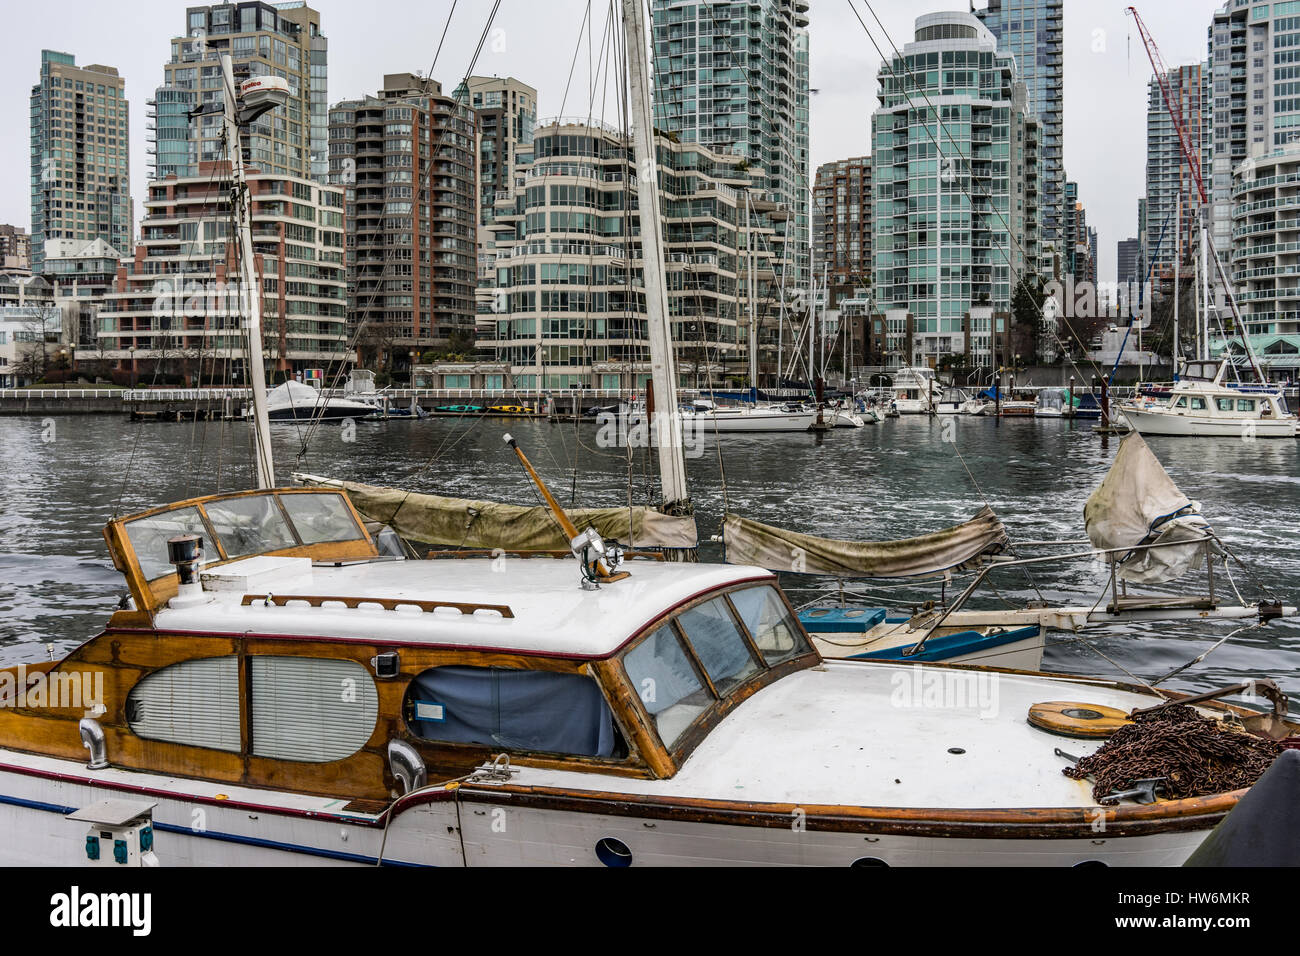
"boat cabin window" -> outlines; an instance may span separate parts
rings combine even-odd
[[[241,747],[238,666],[236,656],[186,660],[142,677],[128,694],[125,717],[132,732],[141,738],[238,753]]]
[[[173,566],[169,563],[167,541],[171,538],[183,535],[198,535],[206,540],[208,536],[207,528],[196,507],[187,507],[128,522],[125,526],[128,537],[145,579],[152,580],[174,572]]]
[[[228,557],[235,558],[294,547],[297,542],[273,495],[255,495],[235,498],[208,504],[205,509],[214,531]]]
[[[1249,399],[1237,399],[1237,410],[1241,412],[1255,412],[1256,404],[1255,400]]]
[[[774,587],[764,585],[733,590],[684,610],[625,652],[623,667],[668,750],[675,750],[688,728],[709,708],[770,667],[812,652],[803,631]]]
[[[378,696],[373,679],[362,665],[354,661],[267,655],[249,657],[249,685],[253,756],[319,764],[343,759],[359,751],[373,735],[378,713]],[[240,683],[237,657],[230,656],[178,662],[143,677],[128,694],[126,718],[131,731],[141,738],[232,752],[241,751]]]
[[[807,652],[811,649],[785,604],[771,587],[757,587],[731,592],[729,596],[766,664],[772,666]]]
[[[1191,397],[1191,410],[1206,410],[1207,407],[1204,399],[1199,397]]]
[[[623,660],[625,670],[646,709],[655,722],[660,737],[667,749],[672,750],[683,733],[714,701],[693,667],[673,627],[666,623],[628,652]]]
[[[115,560],[135,558],[146,582],[173,575],[175,570],[168,560],[167,540],[175,536],[191,534],[201,537],[206,564],[315,545],[344,545],[355,542],[356,548],[331,548],[331,556],[355,551],[355,557],[373,556],[375,552],[342,493],[334,491],[285,491],[208,497],[191,504],[120,520],[131,554],[115,555]]]
[[[415,736],[433,742],[477,745],[513,751],[620,759],[629,753],[597,682],[587,675],[494,667],[444,666],[425,670],[410,683],[405,708],[407,726]]]
[[[250,658],[252,753],[257,756],[302,762],[321,763],[344,759],[359,751],[373,735],[378,713],[378,698],[373,678],[363,665],[351,660],[306,658],[287,656],[255,656]]]
[[[357,540],[363,537],[361,532],[341,497],[330,495],[284,495],[280,500],[303,544]]]
[[[1175,408],[1187,408],[1187,399],[1185,396],[1179,398],[1175,404]]]
[[[677,620],[719,694],[724,696],[756,673],[760,666],[754,658],[736,621],[723,599],[718,598],[682,612]]]
[[[1218,398],[1216,400],[1217,410],[1224,412],[1232,412],[1234,408],[1234,403],[1232,398]]]

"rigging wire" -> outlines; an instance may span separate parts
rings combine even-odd
[[[355,353],[362,334],[369,324],[369,315],[392,272],[394,263],[388,261],[380,273],[351,338],[347,351],[332,364],[338,367],[329,390],[337,389],[347,363],[346,355]],[[306,433],[302,438],[295,462],[295,468],[300,466],[323,420],[326,407],[324,397],[326,390],[324,386],[318,393]],[[468,99],[468,79],[472,75],[500,6],[501,0],[495,0],[488,16],[456,96],[457,104],[461,101],[460,92]],[[430,153],[430,159],[420,185],[420,193],[429,189],[435,165],[433,161],[449,135],[450,129],[444,127]],[[441,39],[425,82],[425,94],[431,92],[432,77],[442,46]],[[453,1],[443,32],[443,40],[457,5]]]
[[[885,55],[852,0],[846,0],[891,76],[897,83],[910,108],[916,108],[908,87],[918,88],[928,108],[927,117],[932,117],[960,158],[961,149],[942,117],[940,109],[935,105],[922,85],[914,81],[914,73],[908,72],[906,81],[899,77],[890,58]],[[1008,238],[1018,247],[1027,264],[1032,261],[1023,243],[1017,239],[1005,215],[992,204],[992,194],[987,193],[983,196],[1005,228]],[[1040,327],[1047,325],[1043,308],[1028,285],[1030,273],[1027,265],[1021,272],[1018,287],[1027,291],[1040,320]],[[900,63],[904,57],[879,18],[869,0],[861,1],[871,14]],[[1057,334],[1054,326],[1050,326],[1051,335],[1083,382],[1089,380],[1074,360],[1069,349]],[[924,125],[927,136],[940,157],[946,155],[927,121]],[[954,177],[961,192],[974,205],[977,199],[958,177]],[[1082,341],[1062,310],[1060,318],[1077,341]],[[1015,271],[1015,267],[1005,246],[998,245],[1010,271]],[[1101,369],[1093,359],[1087,359],[1097,377],[1101,378]]]

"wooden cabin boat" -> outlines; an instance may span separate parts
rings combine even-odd
[[[286,488],[197,498],[110,522],[104,537],[130,592],[103,632],[54,663],[0,669],[0,862],[72,865],[90,852],[83,823],[104,806],[139,808],[138,827],[162,865],[308,864],[561,865],[726,864],[1178,864],[1245,792],[1099,807],[1087,783],[1064,777],[1058,738],[1027,723],[1029,709],[1042,701],[1077,700],[1091,708],[1127,711],[1161,701],[1149,692],[1116,683],[1000,670],[826,661],[815,651],[771,573],[758,568],[644,561],[617,566],[617,555],[587,534],[574,543],[581,560],[503,556],[411,561],[382,553],[343,492],[317,488]],[[1211,702],[1202,712],[1253,725],[1275,717]],[[72,685],[103,692],[64,697]]]

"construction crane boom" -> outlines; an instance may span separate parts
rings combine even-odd
[[[1126,12],[1133,17],[1160,87],[1169,114],[1179,137],[1181,148],[1197,188],[1202,210],[1202,235],[1207,246],[1240,335],[1251,367],[1261,382],[1268,382],[1250,343],[1248,330],[1232,289],[1231,282],[1207,229],[1206,219],[1210,204],[1202,173],[1200,158],[1193,144],[1190,132],[1175,104],[1168,81],[1169,71],[1152,36],[1134,6],[1129,6]],[[1175,343],[1175,370],[1177,363],[1177,343]],[[1175,263],[1175,279],[1180,264]]]
[[[1160,86],[1166,106],[1179,138],[1183,153],[1186,159],[1203,205],[1208,203],[1208,197],[1202,174],[1200,158],[1193,143],[1190,132],[1175,104],[1168,81],[1169,70],[1154,40],[1135,7],[1129,6],[1126,11],[1133,17],[1157,80]]]

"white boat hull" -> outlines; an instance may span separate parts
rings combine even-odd
[[[865,427],[866,421],[856,413],[840,410],[836,410],[827,414],[828,423],[835,427],[841,427],[856,428]]]
[[[684,424],[700,429],[706,435],[715,431],[719,433],[808,431],[816,420],[816,411],[786,413],[748,412],[743,411],[735,414],[687,413],[682,416]]]
[[[122,789],[85,782],[89,773],[79,763],[0,752],[0,831],[7,835],[0,847],[0,865],[85,866],[86,824],[63,819],[66,813],[107,798],[154,801],[155,853],[161,866],[333,866],[391,864],[442,866],[608,866],[596,850],[601,840],[618,840],[630,850],[634,866],[822,865],[1067,866],[1099,860],[1111,865],[1177,866],[1204,840],[1205,832],[1191,831],[1105,839],[942,838],[883,832],[877,835],[799,827],[795,816],[782,814],[781,825],[752,826],[683,820],[680,815],[622,800],[614,813],[532,807],[489,786],[462,785],[455,799],[418,793],[404,802],[386,829],[380,817],[331,809],[301,805],[306,798],[273,791],[202,785],[208,795],[196,801],[178,778],[111,770]],[[45,764],[16,773],[14,758]]]
[[[1296,438],[1296,420],[1292,418],[1274,419],[1233,419],[1179,414],[1161,410],[1125,407],[1123,414],[1130,426],[1145,435],[1204,437],[1231,437],[1240,438],[1252,435],[1257,438]]]
[[[924,400],[916,399],[895,399],[895,405],[899,414],[928,414],[930,410],[930,406]]]
[[[288,405],[268,408],[268,418],[272,423],[322,421],[341,421],[347,419],[358,419],[376,416],[380,411],[377,407],[366,404],[347,400],[329,399],[317,406],[301,405]]]

